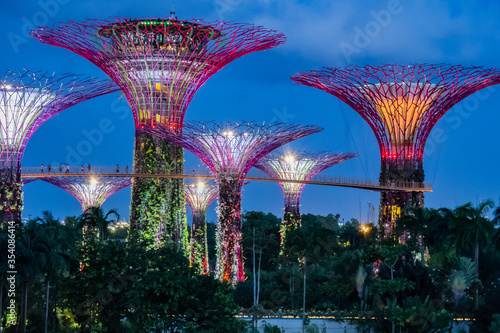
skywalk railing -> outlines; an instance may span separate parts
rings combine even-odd
[[[90,165],[72,166],[63,166],[25,167],[21,169],[22,177],[29,178],[60,177],[130,177],[169,178],[201,178],[212,179],[216,178],[208,168],[200,168],[184,167],[183,172],[167,173],[163,173],[159,170],[153,173],[133,174],[132,167],[126,166],[94,166]],[[378,179],[364,179],[355,177],[351,177],[324,175],[317,175],[309,180],[304,180],[273,178],[261,171],[257,171],[251,170],[245,178],[248,181],[261,181],[284,182],[346,187],[365,189],[377,191],[399,191],[422,192],[432,192],[432,186],[430,183],[395,181],[388,181],[382,185]]]

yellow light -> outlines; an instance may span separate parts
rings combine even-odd
[[[93,186],[97,185],[98,182],[97,179],[93,178],[90,179],[90,184]]]
[[[199,190],[203,190],[205,186],[205,183],[200,181],[200,182],[197,183],[197,186]]]
[[[234,132],[231,130],[223,132],[223,135],[226,137],[230,138],[234,136]]]
[[[292,155],[286,155],[284,158],[285,162],[289,163],[290,164],[295,162],[295,157]]]

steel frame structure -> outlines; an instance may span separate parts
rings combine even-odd
[[[142,130],[146,126],[160,126],[169,129],[182,128],[186,109],[194,94],[210,77],[230,62],[249,53],[276,47],[285,41],[284,35],[258,26],[225,22],[183,21],[172,18],[146,18],[140,19],[115,18],[108,20],[89,20],[79,23],[71,21],[52,27],[37,27],[30,34],[44,43],[65,48],[82,56],[100,68],[120,86],[132,109],[136,128],[134,159],[134,173],[159,173],[178,169],[183,170],[183,152],[181,148],[149,135]],[[179,180],[163,180],[157,181],[134,179],[132,189],[131,217],[130,226],[133,233],[148,238],[153,237],[170,239],[179,244],[187,245],[184,194],[184,183]],[[150,233],[151,228],[164,234]],[[173,199],[165,203],[167,197]]]
[[[233,284],[244,280],[242,249],[240,244],[241,236],[241,191],[245,181],[245,176],[253,165],[261,158],[270,152],[291,141],[321,131],[322,127],[290,124],[258,124],[249,122],[243,123],[187,122],[183,129],[171,130],[164,127],[146,128],[150,133],[164,138],[187,149],[200,158],[215,175],[219,188],[218,211],[219,220],[217,228],[217,261],[216,274],[218,278],[228,281]]]
[[[342,100],[356,111],[371,127],[378,141],[381,157],[381,165],[380,182],[409,181],[424,182],[423,159],[425,143],[434,125],[449,109],[472,93],[500,82],[500,71],[496,69],[485,69],[481,67],[469,67],[458,65],[439,65],[421,64],[399,65],[393,64],[376,66],[350,66],[346,68],[327,68],[300,73],[290,77],[294,82],[323,90]],[[385,234],[392,232],[394,222],[401,214],[401,209],[406,206],[423,206],[424,197],[422,193],[387,192],[381,194],[381,201],[379,217],[379,225],[385,227]]]
[[[20,213],[23,207],[22,198],[22,184],[20,170],[23,156],[27,143],[35,131],[46,121],[53,116],[74,105],[89,99],[119,90],[112,81],[92,78],[71,74],[64,74],[60,75],[22,70],[24,71],[7,71],[0,79],[0,196],[0,207],[5,219],[12,219],[20,221]]]
[[[109,197],[122,189],[131,185],[131,178],[119,177],[101,177],[89,176],[87,177],[52,177],[42,178],[42,180],[58,187],[64,190],[74,196],[82,206],[82,211],[84,212],[91,207],[100,207],[105,201]]]
[[[190,257],[191,265],[198,268],[204,274],[208,274],[209,270],[208,263],[208,255],[206,227],[206,213],[209,206],[218,196],[218,189],[217,185],[201,181],[187,183],[185,187],[186,201],[191,210],[193,218],[191,233],[190,250],[191,252]]]
[[[296,151],[298,152],[282,153],[273,152],[260,159],[254,166],[263,171],[273,178],[295,180],[309,180],[319,173],[330,167],[359,155],[354,153],[344,153],[318,152],[314,153],[303,151]],[[300,204],[300,198],[306,183],[277,182],[282,190],[284,198],[284,215],[281,230],[281,243],[283,243],[287,233],[301,225]]]

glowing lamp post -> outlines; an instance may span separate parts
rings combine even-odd
[[[349,159],[358,156],[358,154],[348,153],[331,153],[327,152],[311,153],[301,151],[294,153],[290,153],[283,155],[277,154],[273,152],[259,160],[255,166],[266,173],[273,178],[289,180],[307,181],[322,171],[332,166]],[[282,181],[278,183],[283,191],[284,199],[284,214],[281,232],[281,240],[282,244],[287,233],[301,225],[300,208],[300,199],[303,190],[306,184]]]
[[[264,28],[251,25],[221,22],[183,21],[171,18],[132,19],[116,18],[109,21],[99,20],[90,20],[80,23],[70,21],[53,27],[39,27],[30,33],[41,42],[65,48],[79,54],[99,67],[120,86],[132,109],[136,130],[134,158],[134,173],[182,173],[184,160],[182,148],[145,132],[144,127],[160,127],[173,130],[182,128],[185,112],[196,91],[215,73],[234,60],[249,53],[276,47],[285,41],[284,35]],[[180,179],[171,179],[133,178],[130,225],[132,234],[144,238],[158,238],[173,241],[182,247],[187,244],[185,215],[184,182]],[[155,234],[160,230],[162,234]]]
[[[21,163],[26,146],[33,133],[47,120],[62,111],[74,105],[89,99],[118,90],[112,82],[68,74],[60,75],[26,71],[22,72],[7,71],[0,80],[0,209],[4,219],[20,221],[23,205],[22,196]]]

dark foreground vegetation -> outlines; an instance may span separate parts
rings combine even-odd
[[[158,247],[153,244],[120,241],[126,238],[126,229],[110,228],[118,218],[116,212],[93,208],[80,217],[67,217],[63,224],[48,212],[18,228],[16,249],[17,255],[16,310],[20,325],[10,326],[6,321],[7,293],[7,229],[2,228],[1,279],[2,325],[6,332],[46,332],[75,332],[252,332],[252,321],[245,323],[234,317],[241,312],[254,317],[291,315],[303,318],[306,325],[310,316],[324,315],[352,321],[362,330],[373,328],[378,332],[448,332],[452,318],[473,318],[472,332],[500,332],[500,230],[494,226],[499,223],[500,209],[488,201],[475,206],[469,204],[453,209],[409,209],[399,221],[392,237],[381,237],[377,228],[370,224],[361,225],[354,219],[343,223],[339,215],[320,216],[308,214],[302,216],[302,227],[288,233],[281,248],[280,221],[275,215],[258,212],[246,212],[243,217],[243,244],[247,279],[233,289],[209,275],[201,275],[190,266],[186,255],[173,244]],[[209,263],[212,270],[215,256],[215,224],[208,224]]]

